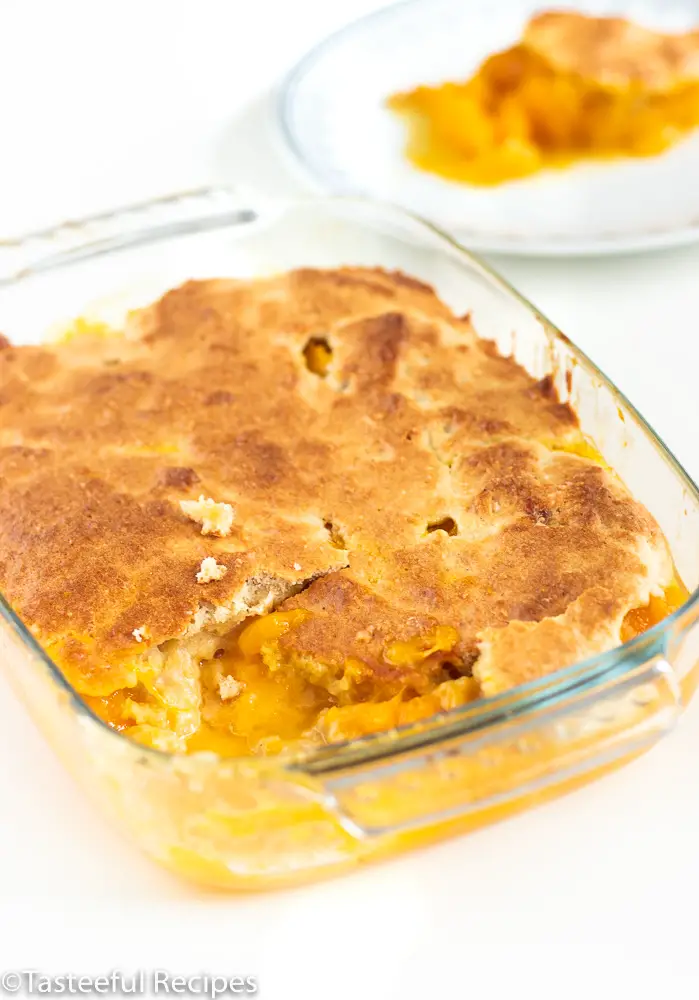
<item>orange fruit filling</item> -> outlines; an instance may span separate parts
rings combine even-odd
[[[272,670],[265,663],[265,654],[283,634],[305,619],[310,612],[298,610],[287,612],[275,612],[253,619],[222,639],[217,656],[201,664],[202,697],[202,723],[186,743],[188,752],[211,751],[228,757],[256,753],[273,754],[304,741],[310,744],[341,742],[426,719],[480,698],[478,681],[468,676],[445,680],[428,693],[414,696],[407,692],[387,700],[338,705],[325,688],[313,684],[293,670]],[[656,625],[683,604],[689,593],[677,579],[661,597],[652,597],[648,605],[628,612],[620,636],[624,642]],[[449,651],[459,639],[455,629],[441,625],[430,634],[388,644],[384,653],[389,663],[403,665],[422,661],[436,651]],[[87,698],[90,706],[113,727],[123,732],[139,720],[134,704],[147,703],[147,692],[136,690],[121,690],[106,698]],[[225,698],[225,678],[234,680],[234,696]]]
[[[585,158],[644,157],[660,154],[699,124],[699,83],[680,83],[670,91],[647,92],[638,84],[623,88],[607,86],[553,68],[539,55],[521,44],[487,58],[472,78],[463,83],[448,82],[438,86],[420,86],[409,92],[391,95],[387,105],[406,119],[409,131],[407,158],[418,168],[450,180],[476,185],[493,185],[530,175],[545,168],[565,166]]]

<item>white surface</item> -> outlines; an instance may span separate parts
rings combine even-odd
[[[532,14],[541,8],[541,0],[499,0],[497,17],[493,16],[493,0],[411,0],[360,20],[322,44],[291,74],[283,106],[290,144],[310,175],[337,192],[364,194],[404,205],[454,231],[475,248],[516,253],[609,253],[638,248],[676,245],[699,239],[699,133],[657,158],[581,164],[563,171],[549,171],[495,188],[480,188],[457,184],[413,168],[405,159],[406,124],[384,105],[389,94],[411,90],[417,83],[437,85],[448,80],[465,80],[489,54],[515,45]],[[622,14],[642,24],[664,31],[689,30],[699,23],[698,0],[569,0],[568,5],[596,14]]]
[[[309,888],[270,895],[238,898],[192,892],[161,873],[113,834],[65,775],[8,690],[0,680],[0,968],[101,973],[113,968],[257,974],[263,1000],[415,1000],[420,997],[637,997],[697,997],[696,911],[699,891],[699,702],[693,705],[672,737],[636,764],[567,798],[485,831]],[[372,1],[282,0],[102,1],[7,0],[0,8],[0,136],[0,227],[7,233],[182,186],[238,178],[272,192],[296,189],[264,129],[264,93],[322,35],[372,7]],[[653,255],[583,262],[498,260],[506,274],[609,372],[697,477],[699,247]]]

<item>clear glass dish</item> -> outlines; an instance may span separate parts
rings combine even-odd
[[[672,728],[699,680],[699,491],[625,398],[577,348],[492,271],[436,229],[399,210],[362,200],[317,199],[252,207],[227,190],[204,190],[154,202],[0,244],[0,329],[16,343],[37,342],[79,315],[117,324],[127,310],[146,303],[187,278],[271,273],[299,266],[377,265],[400,269],[430,283],[457,312],[471,311],[476,331],[494,340],[537,378],[552,374],[561,397],[571,401],[585,431],[632,491],[654,514],[668,538],[679,574],[693,594],[680,610],[621,648],[495,698],[479,701],[413,726],[323,750],[298,759],[222,758],[210,752],[179,757],[139,746],[114,731],[88,709],[5,601],[0,598],[0,657],[27,706],[73,773],[152,857],[185,877],[220,888],[260,888],[316,876],[489,822],[574,787],[644,751]]]

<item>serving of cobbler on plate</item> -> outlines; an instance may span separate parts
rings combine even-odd
[[[542,11],[531,18],[516,45],[488,57],[467,81],[422,86],[390,96],[389,106],[406,120],[409,132],[407,156],[416,167],[448,179],[476,185],[493,185],[587,159],[652,156],[670,148],[699,125],[699,29],[675,34],[654,31],[621,17],[596,17],[570,10]]]

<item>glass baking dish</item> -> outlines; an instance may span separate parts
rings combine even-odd
[[[562,398],[571,401],[585,432],[632,491],[654,514],[668,538],[679,574],[693,595],[669,618],[619,649],[494,698],[481,700],[415,725],[293,758],[222,758],[210,752],[181,756],[144,748],[115,732],[89,710],[5,601],[0,598],[0,652],[11,681],[72,772],[153,858],[182,875],[207,885],[237,889],[258,888],[314,877],[489,822],[570,789],[640,754],[672,728],[699,679],[699,494],[694,484],[625,398],[581,352],[496,274],[435,228],[395,208],[359,200],[334,199],[246,204],[234,191],[208,189],[156,201],[0,244],[0,329],[16,343],[39,342],[77,316],[118,324],[128,309],[147,303],[189,277],[252,276],[302,266],[366,265],[400,269],[431,284],[457,313],[470,312],[477,331],[511,354],[537,379],[551,373]]]

